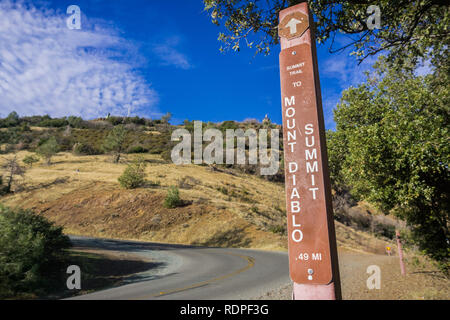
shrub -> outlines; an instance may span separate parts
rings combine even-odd
[[[27,210],[14,210],[0,205],[0,298],[13,297],[25,293],[41,294],[64,283],[63,279],[66,254],[65,249],[71,246],[69,238],[62,233],[62,228],[56,226],[41,216]]]
[[[286,226],[284,225],[273,225],[269,227],[269,231],[273,232],[272,233],[284,235],[286,234]]]
[[[136,146],[131,146],[127,149],[127,153],[146,153],[148,150],[142,146],[140,145],[134,145]]]
[[[161,155],[161,158],[167,162],[172,162],[171,155],[171,149],[167,149],[167,150],[162,151],[160,155]]]
[[[114,126],[119,125],[124,123],[124,118],[122,117],[115,116],[111,116],[107,118],[107,121],[111,123]]]
[[[225,121],[220,124],[219,128],[223,131],[227,129],[237,129],[239,128],[238,124],[234,121]]]
[[[0,196],[1,196],[7,193],[6,186],[3,185],[3,178],[0,174]]]
[[[170,186],[166,197],[164,201],[164,207],[169,208],[174,208],[180,206],[182,202],[179,195],[179,189],[175,186]]]
[[[72,151],[74,155],[93,155],[101,153],[88,144],[82,143],[75,143],[72,148]]]
[[[127,189],[132,189],[137,188],[141,186],[145,183],[145,176],[146,176],[145,172],[146,164],[143,158],[139,158],[128,166],[123,173],[118,179],[121,186]]]
[[[259,213],[258,208],[255,206],[253,206],[250,208],[251,212],[256,213],[256,214]]]
[[[59,147],[58,142],[57,142],[55,137],[52,137],[40,145],[36,151],[37,153],[38,154],[45,158],[48,165],[51,163],[51,157],[55,155],[55,154],[59,152]]]
[[[118,163],[120,159],[121,154],[124,150],[125,144],[125,140],[127,132],[123,125],[118,125],[111,130],[108,135],[105,139],[102,147],[105,152],[114,152],[114,163]]]
[[[227,188],[222,186],[220,186],[216,188],[217,190],[225,195],[228,195],[229,193]]]
[[[31,155],[26,156],[23,160],[22,160],[25,164],[30,166],[31,168],[33,164],[39,162],[39,158],[37,156]]]
[[[13,110],[2,122],[2,127],[12,127],[16,126],[20,124],[20,119],[18,114],[14,111]]]
[[[146,124],[146,120],[145,118],[141,118],[137,116],[134,117],[128,118],[127,117],[127,122],[128,122],[138,125],[144,125]]]
[[[75,128],[84,128],[84,120],[80,117],[73,116],[69,116],[67,119],[68,124],[72,127]]]
[[[23,117],[22,116],[21,121],[25,122],[29,125],[33,126],[37,126],[42,121],[51,119],[52,118],[48,115],[40,116],[36,115],[34,116]]]
[[[37,125],[40,127],[51,127],[58,128],[63,127],[68,125],[68,121],[64,118],[60,118],[62,119],[47,119],[42,121]]]

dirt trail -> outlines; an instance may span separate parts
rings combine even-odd
[[[450,281],[444,277],[431,266],[424,266],[420,267],[407,263],[407,275],[401,277],[398,256],[393,256],[359,253],[345,250],[339,252],[339,261],[343,300],[392,300],[415,299],[450,299]],[[256,299],[263,299],[278,300],[291,299],[292,285],[287,283],[287,285],[267,293]],[[371,274],[367,273],[367,267],[371,265],[376,265],[380,267],[381,273],[381,288],[369,290],[366,283]]]

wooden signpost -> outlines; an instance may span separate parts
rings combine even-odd
[[[325,134],[313,24],[306,1],[281,11],[279,15],[279,33],[281,46],[280,61],[280,71],[282,104],[286,202],[287,213],[290,275],[294,283],[293,299],[341,299],[338,263],[327,158]]]
[[[399,230],[396,230],[396,238],[398,249],[399,258],[401,273],[403,276],[406,275],[406,271],[403,259],[403,253],[401,241],[400,234]]]

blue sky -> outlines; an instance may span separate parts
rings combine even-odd
[[[201,0],[182,1],[144,0],[106,0],[34,1],[32,6],[27,2],[0,0],[0,97],[0,116],[5,116],[14,109],[21,115],[48,114],[52,116],[77,115],[87,118],[103,116],[109,112],[119,115],[136,115],[157,118],[167,112],[172,112],[174,124],[186,119],[207,121],[242,120],[249,118],[263,119],[266,113],[275,123],[281,123],[281,114],[278,60],[279,47],[273,47],[271,56],[254,55],[254,50],[243,48],[240,53],[229,52],[225,54],[219,52],[218,34],[222,29],[212,24]],[[328,54],[328,43],[317,47],[326,128],[333,128],[332,111],[339,99],[341,91],[364,80],[363,70],[369,68],[371,60],[359,67],[354,57],[349,56],[350,50],[339,54]],[[69,30],[66,26],[66,10],[69,5],[79,5],[82,13],[82,30]],[[339,36],[338,41],[345,44],[345,37]]]

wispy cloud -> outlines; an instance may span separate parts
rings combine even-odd
[[[323,104],[322,102],[324,116],[325,126],[326,130],[330,129],[334,130],[336,125],[334,121],[334,116],[333,111],[336,106],[339,102],[340,100],[340,96],[336,94],[331,94],[323,98]]]
[[[355,57],[345,54],[336,54],[325,60],[321,67],[321,71],[322,75],[326,78],[335,79],[339,80],[339,84],[341,89],[345,89],[351,86],[357,85],[365,80],[364,72],[370,70],[377,58],[373,57],[366,58],[359,66]]]
[[[45,114],[56,116],[77,115],[87,118],[103,116],[109,112],[113,114],[127,114],[128,110],[150,114],[156,111],[157,94],[149,85],[146,80],[136,72],[136,66],[131,61],[139,61],[138,57],[130,58],[136,54],[136,48],[111,27],[104,28],[96,25],[80,30],[69,30],[66,26],[67,17],[50,10],[36,9],[31,6],[4,1],[0,5],[0,115],[4,116],[15,109],[20,115]]]
[[[156,44],[153,49],[153,51],[160,61],[160,64],[164,66],[173,66],[185,70],[193,69],[193,65],[189,61],[188,57],[177,48],[180,44],[181,40],[178,36],[173,36],[160,43]]]
[[[339,101],[342,94],[342,91],[352,86],[357,86],[366,80],[365,71],[370,71],[377,57],[370,57],[365,60],[359,65],[355,57],[350,55],[346,52],[335,54],[319,64],[321,83],[327,83],[326,90],[323,90],[322,94],[323,102],[325,125],[327,129],[335,129],[335,124],[333,115],[333,111]]]

